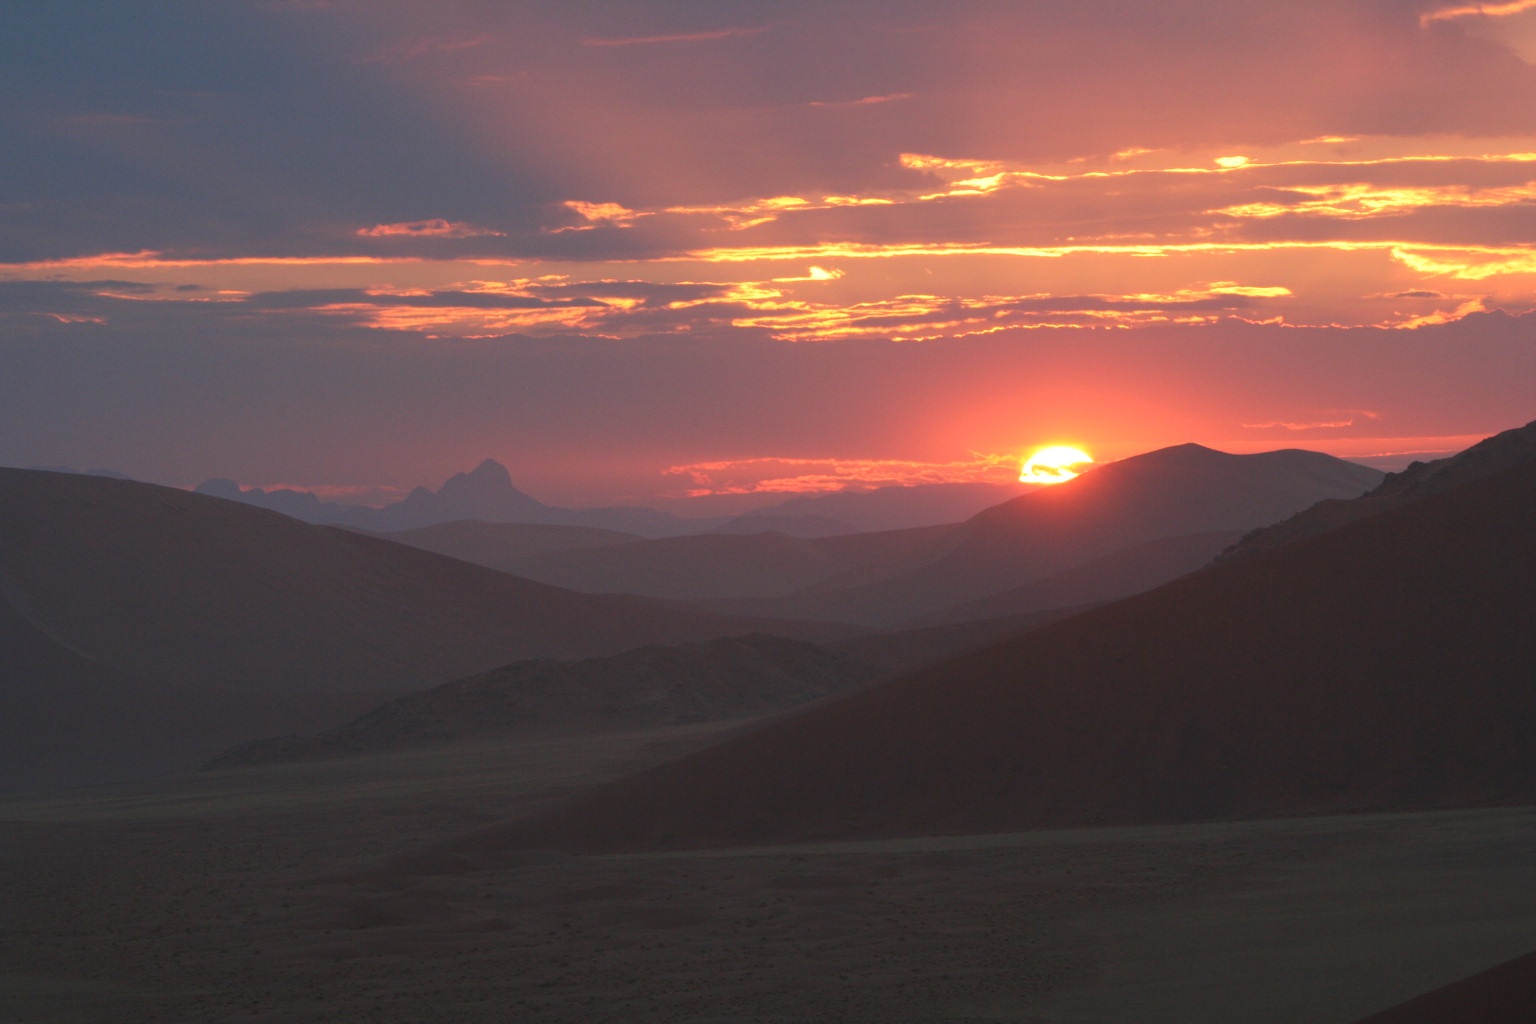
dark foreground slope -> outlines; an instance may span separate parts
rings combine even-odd
[[[1536,460],[1536,421],[1487,438],[1457,455],[1425,463],[1416,461],[1400,473],[1388,474],[1376,488],[1352,500],[1326,499],[1286,519],[1254,530],[1220,556],[1221,561],[1244,557],[1418,501],[1433,494]]]
[[[590,793],[562,810],[469,837],[460,851],[480,855],[509,844],[589,848],[728,845],[841,837],[1002,831],[1043,826],[1177,821],[1364,809],[1422,808],[1531,800],[1536,791],[1536,466],[1526,465],[1331,532],[1192,576],[780,722],[733,741]]]
[[[1536,1014],[1536,952],[1532,952],[1360,1020],[1356,1024],[1528,1024]]]
[[[7,736],[60,755],[24,760],[12,753],[0,761],[0,786],[36,783],[44,760],[63,773],[49,776],[76,782],[197,761],[237,741],[282,731],[311,731],[335,724],[381,699],[523,658],[609,655],[648,643],[684,643],[762,630],[824,638],[846,632],[682,611],[646,599],[578,594],[344,530],[308,525],[268,511],[150,484],[47,472],[0,469],[0,631],[6,640],[0,684]],[[83,761],[62,755],[81,747]]]

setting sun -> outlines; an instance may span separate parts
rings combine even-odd
[[[1021,482],[1044,484],[1059,484],[1080,475],[1073,467],[1094,462],[1089,454],[1076,447],[1055,445],[1041,448],[1033,452],[1023,464],[1019,478]]]

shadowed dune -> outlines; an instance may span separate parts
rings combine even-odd
[[[49,472],[0,469],[0,594],[8,630],[27,653],[15,654],[3,680],[4,699],[15,712],[6,727],[61,750],[110,728],[116,711],[129,707],[128,721],[146,717],[142,743],[122,745],[141,755],[115,764],[113,771],[162,764],[169,754],[195,761],[235,742],[279,731],[309,731],[335,724],[380,699],[524,658],[607,655],[650,643],[687,643],[755,631],[824,640],[849,634],[837,627],[751,620],[685,610],[642,598],[577,594],[346,530],[308,525],[266,510],[155,485]]]
[[[1528,1024],[1536,1015],[1536,952],[1532,952],[1363,1019],[1355,1024]]]
[[[1003,831],[1044,826],[1177,821],[1371,809],[1407,809],[1528,801],[1536,794],[1536,477],[1528,464],[1322,535],[1201,573],[779,722],[722,745],[593,791],[561,810],[466,837],[456,848],[471,859],[516,844],[595,849],[734,845],[832,838]]]

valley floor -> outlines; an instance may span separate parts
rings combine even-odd
[[[105,787],[48,799],[0,801],[0,1023],[318,1022],[924,1022],[1342,1024],[1527,951],[1536,943],[1536,809],[1521,808],[1034,833],[603,857],[526,854],[495,870],[449,875],[416,874],[402,857],[425,845],[701,743],[721,726],[609,737],[468,746],[320,763],[225,771],[133,787]]]

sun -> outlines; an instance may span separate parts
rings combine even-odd
[[[1053,445],[1034,450],[1023,464],[1019,478],[1021,482],[1041,484],[1059,484],[1074,478],[1080,474],[1074,467],[1094,462],[1089,454],[1076,447],[1061,445]]]

